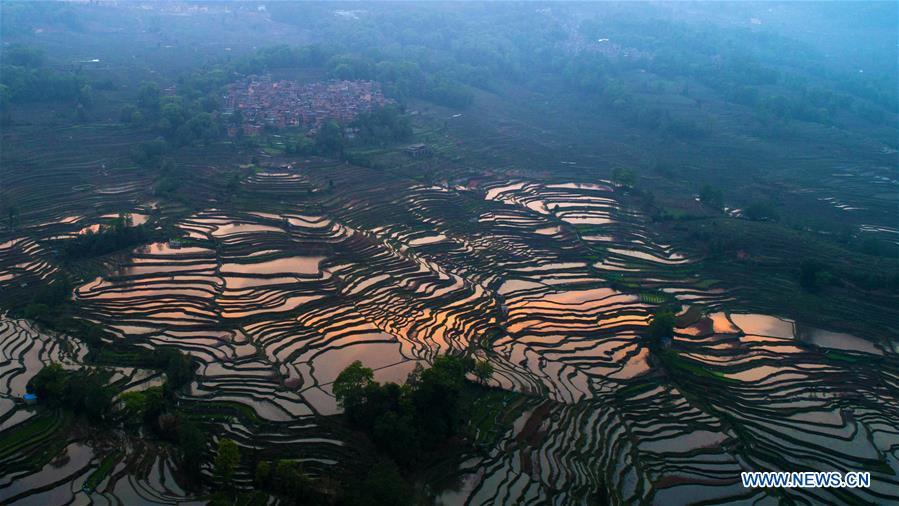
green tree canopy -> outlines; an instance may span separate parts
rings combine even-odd
[[[474,374],[478,379],[482,383],[486,383],[492,376],[494,372],[494,367],[488,361],[484,360],[482,361],[477,361],[474,367]]]
[[[364,400],[364,394],[367,387],[373,383],[373,373],[372,369],[366,367],[359,361],[355,361],[342,371],[334,382],[332,387],[335,397],[340,405],[345,408],[356,405]]]
[[[240,462],[240,454],[238,446],[233,440],[227,438],[223,438],[219,440],[218,449],[214,464],[214,476],[219,484],[228,488],[232,487],[232,480],[236,469]]]
[[[342,128],[336,121],[329,121],[321,126],[315,138],[315,144],[318,152],[325,155],[339,155],[343,153],[345,141]]]
[[[655,314],[652,318],[648,329],[650,337],[656,339],[671,338],[673,335],[675,323],[675,316],[673,312],[669,311],[662,311]]]
[[[628,187],[632,187],[636,182],[636,177],[633,171],[629,169],[621,168],[615,168],[612,173],[612,180],[616,183],[627,188]]]

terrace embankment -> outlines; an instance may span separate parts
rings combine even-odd
[[[735,292],[702,276],[701,262],[659,241],[640,212],[627,205],[613,184],[481,177],[429,185],[350,165],[297,163],[294,168],[265,170],[243,179],[238,199],[226,205],[214,203],[172,224],[184,236],[178,243],[156,243],[136,249],[97,278],[83,279],[74,292],[78,315],[106,327],[119,340],[147,347],[177,347],[201,363],[196,380],[180,397],[181,403],[207,415],[203,420],[212,433],[233,438],[243,449],[300,459],[312,475],[336,472],[365,459],[355,437],[326,417],[338,411],[330,386],[339,371],[355,360],[364,361],[381,381],[402,381],[416,364],[447,352],[468,352],[494,364],[492,386],[527,394],[520,402],[497,405],[495,417],[506,419],[478,432],[478,448],[437,482],[457,481],[462,486],[441,496],[451,504],[533,503],[580,504],[599,491],[610,490],[613,503],[662,503],[777,499],[770,490],[745,491],[738,480],[741,470],[870,470],[874,486],[868,489],[784,491],[786,500],[819,502],[885,501],[896,497],[899,402],[897,349],[887,335],[877,340],[830,333],[775,316],[734,313]],[[0,256],[0,280],[29,258],[39,261],[43,237],[38,226],[6,240]],[[649,318],[661,306],[687,308],[671,341],[659,342],[645,337]]]
[[[128,437],[125,433],[98,431],[75,419],[71,413],[47,407],[26,405],[22,400],[28,382],[48,363],[62,364],[66,368],[79,368],[84,366],[87,347],[76,338],[42,331],[27,321],[2,315],[0,319],[0,473],[0,499],[3,503],[54,504],[105,500],[126,503],[170,503],[191,498],[178,484],[173,458],[165,447]],[[121,393],[141,390],[161,384],[165,376],[152,370],[127,367],[109,368],[111,385]]]

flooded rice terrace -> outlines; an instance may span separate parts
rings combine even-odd
[[[481,178],[429,186],[401,180],[387,181],[363,168],[333,167],[260,172],[243,182],[241,204],[218,205],[175,220],[183,239],[141,247],[75,287],[74,294],[80,317],[98,323],[120,338],[147,347],[173,346],[195,357],[203,365],[181,402],[239,406],[259,422],[253,432],[235,417],[219,419],[219,431],[245,448],[279,448],[299,456],[310,474],[324,474],[355,458],[350,436],[318,416],[339,412],[330,387],[340,370],[357,359],[374,369],[377,380],[402,382],[415,365],[451,351],[471,351],[495,365],[492,386],[524,393],[511,428],[471,454],[434,489],[440,504],[577,504],[603,488],[619,492],[619,502],[664,504],[747,502],[890,502],[899,496],[899,361],[892,335],[876,342],[767,315],[738,313],[730,290],[702,278],[698,262],[653,239],[640,213],[623,205],[612,185]],[[128,446],[112,474],[86,492],[84,484],[112,449],[91,447],[88,439],[56,448],[66,459],[25,475],[15,472],[17,462],[52,445],[40,436],[61,421],[12,402],[42,365],[56,360],[73,367],[87,352],[77,339],[43,332],[24,320],[0,319],[0,430],[9,431],[33,416],[45,416],[47,428],[12,448],[0,448],[0,501],[40,504],[107,499],[127,504],[171,502],[185,498],[166,453]],[[92,220],[61,216],[0,243],[0,288],[49,277],[60,268],[45,239],[86,230]],[[867,470],[873,474],[869,489],[747,490],[740,485],[741,470]],[[673,341],[655,347],[642,335],[656,306],[676,301],[683,306]],[[159,383],[147,370],[123,369],[113,378],[125,390]],[[164,210],[149,219],[167,219]]]

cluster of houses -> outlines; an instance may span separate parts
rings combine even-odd
[[[332,120],[345,124],[353,120],[359,114],[392,102],[385,98],[378,83],[373,81],[339,81],[317,82],[303,85],[293,81],[273,81],[270,76],[253,76],[228,86],[225,98],[225,114],[239,117],[228,129],[229,136],[236,136],[240,128],[245,135],[255,135],[267,126],[279,128],[292,127],[306,127],[315,130],[325,122]]]

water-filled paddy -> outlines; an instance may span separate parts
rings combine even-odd
[[[297,256],[267,261],[244,264],[240,263],[229,263],[223,264],[220,268],[222,272],[227,272],[243,274],[270,275],[275,274],[313,275],[320,272],[320,264],[324,257],[301,257]]]
[[[319,427],[316,417],[337,412],[329,384],[353,360],[362,360],[380,381],[402,381],[415,365],[440,353],[477,348],[496,368],[491,385],[528,394],[529,408],[482,453],[468,456],[439,482],[459,482],[458,487],[441,495],[446,504],[578,502],[601,483],[620,492],[620,502],[664,503],[693,497],[726,503],[746,496],[738,483],[740,470],[827,466],[872,469],[875,487],[850,492],[855,500],[882,502],[899,484],[895,446],[899,440],[896,353],[862,337],[814,329],[777,316],[733,311],[734,295],[725,287],[708,288],[683,272],[697,261],[655,241],[643,217],[617,202],[615,189],[604,184],[489,180],[438,188],[392,182],[371,190],[371,173],[345,166],[324,176],[311,171],[260,173],[245,182],[245,195],[297,195],[293,204],[230,213],[218,208],[180,218],[175,227],[202,241],[201,245],[158,242],[142,247],[97,279],[82,279],[75,291],[79,312],[125,339],[147,346],[175,346],[204,364],[185,399],[190,402],[238,405],[266,421],[266,433],[251,437],[239,423],[221,422],[215,429],[245,444],[304,451],[305,458],[319,466],[339,466],[352,458],[338,435]],[[59,353],[34,353],[39,333],[1,332],[4,362],[0,369],[10,396],[22,389],[21,364],[30,372]],[[22,236],[0,242],[0,277],[40,275],[56,268],[33,239]],[[644,338],[646,324],[660,299],[697,307],[698,318],[679,329],[673,342],[663,347]],[[122,501],[145,495],[121,478],[106,490]],[[12,409],[0,422],[12,425],[28,416]],[[170,472],[161,459],[151,482]],[[876,371],[855,366],[870,359],[879,360]],[[798,497],[814,502],[808,491],[797,491]]]

